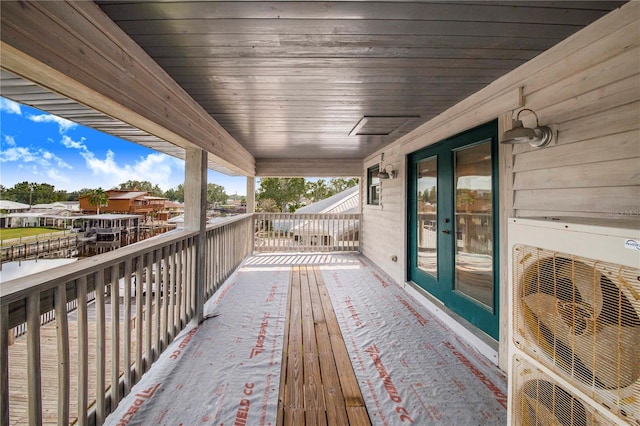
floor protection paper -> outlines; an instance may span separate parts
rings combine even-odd
[[[401,288],[388,279],[362,257],[358,266],[322,265],[323,278],[328,289],[354,369],[360,385],[372,423],[376,425],[506,425],[507,385],[506,377],[496,367],[461,340],[439,319],[418,303]]]
[[[107,419],[106,425],[152,424],[157,425],[275,425],[276,421],[283,338],[290,272],[288,267],[245,266],[237,271],[205,306],[204,315],[209,318],[196,327],[189,327],[182,332]]]

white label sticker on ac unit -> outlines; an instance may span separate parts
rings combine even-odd
[[[633,250],[640,250],[640,242],[636,240],[631,239],[627,239],[625,242],[625,248]]]

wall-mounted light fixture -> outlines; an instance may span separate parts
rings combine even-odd
[[[540,148],[549,144],[553,138],[553,132],[551,128],[547,126],[540,126],[537,115],[533,110],[525,108],[519,111],[515,120],[512,120],[512,128],[504,133],[501,143],[506,144],[522,144],[527,143],[531,146]],[[529,111],[536,117],[536,128],[530,128],[524,127],[522,122],[520,119],[520,114],[524,111]]]
[[[397,176],[397,172],[391,164],[387,164],[384,168],[381,168],[378,174],[378,178],[383,179],[395,179]],[[390,168],[390,171],[386,170]]]

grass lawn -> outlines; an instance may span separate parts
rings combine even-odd
[[[33,228],[6,228],[0,229],[0,241],[3,240],[31,236],[43,234],[48,234],[54,232],[60,232],[64,231],[58,228],[42,227],[35,227]]]

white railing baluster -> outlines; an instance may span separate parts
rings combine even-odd
[[[160,314],[161,302],[160,298],[162,282],[161,256],[162,252],[161,250],[154,251],[155,261],[155,268],[154,281],[155,285],[154,298],[154,310],[153,314],[154,318],[154,338],[153,361],[157,360],[161,351],[160,345],[161,333]]]
[[[27,299],[27,359],[28,395],[29,425],[42,425],[42,405],[41,382],[40,334],[40,293],[31,293]]]
[[[161,250],[162,256],[162,307],[162,315],[161,332],[162,334],[160,352],[163,352],[168,345],[168,337],[169,333],[168,328],[168,321],[169,279],[169,269],[170,247],[165,247]]]
[[[87,276],[81,276],[77,282],[77,291],[78,309],[77,313],[78,329],[78,425],[85,426],[87,423],[88,393],[88,366],[89,362],[88,351],[88,324],[87,301]]]
[[[184,325],[184,304],[183,300],[184,284],[183,268],[184,258],[184,250],[183,241],[178,241],[178,247],[176,257],[177,268],[176,275],[176,292],[177,297],[176,306],[176,312],[177,316],[176,321],[177,327],[175,333],[177,335]]]
[[[171,244],[169,247],[169,265],[170,269],[169,296],[169,328],[168,342],[171,342],[174,338],[176,332],[175,319],[176,295],[177,290],[176,287],[176,254],[174,249],[175,245]]]
[[[110,291],[111,315],[111,393],[111,406],[114,407],[120,401],[119,386],[120,348],[120,330],[119,326],[120,322],[119,281],[119,265],[111,267]]]
[[[102,425],[106,416],[105,396],[106,368],[106,352],[105,348],[106,336],[105,301],[104,270],[99,270],[95,275],[95,289],[96,297],[95,301],[96,317],[95,319],[96,323],[96,425]]]
[[[58,368],[58,425],[65,426],[69,424],[70,381],[70,370],[69,363],[70,359],[69,348],[69,335],[67,309],[66,282],[55,287],[55,298],[56,324]]]
[[[143,366],[143,287],[144,256],[142,255],[135,258],[135,293],[136,305],[135,328],[136,355],[135,374],[135,384],[139,381],[144,373]]]
[[[144,372],[148,371],[153,360],[152,349],[152,301],[153,283],[152,279],[153,257],[152,251],[146,254],[145,273],[145,281],[144,318],[144,361],[143,359],[144,366],[142,371]]]
[[[131,333],[132,329],[131,324],[131,280],[132,270],[131,265],[132,259],[127,259],[124,263],[123,291],[124,291],[123,334],[124,341],[123,344],[123,355],[124,377],[124,395],[126,395],[130,392],[132,384],[131,375]]]

